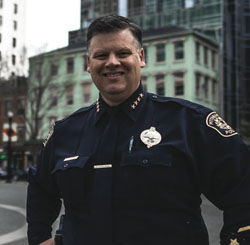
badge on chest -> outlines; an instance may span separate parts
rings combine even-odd
[[[149,127],[151,128],[143,131],[142,132],[140,136],[141,141],[148,147],[146,148],[151,148],[151,147],[160,143],[162,138],[160,133],[157,131],[155,127]]]

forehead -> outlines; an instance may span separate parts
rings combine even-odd
[[[136,45],[135,40],[135,39],[132,33],[129,29],[125,29],[125,30],[108,33],[102,33],[94,35],[90,43],[90,48],[92,51],[98,49],[114,48],[135,48]]]

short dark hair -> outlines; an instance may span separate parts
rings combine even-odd
[[[134,23],[128,19],[128,18],[117,15],[111,14],[112,15],[108,15],[100,17],[96,19],[92,22],[88,28],[87,35],[87,50],[89,51],[90,42],[95,35],[122,31],[122,30],[129,29],[133,35],[135,39],[137,48],[138,49],[142,48],[143,44],[142,43],[142,32],[139,26]]]

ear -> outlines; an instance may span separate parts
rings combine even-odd
[[[91,73],[90,72],[90,57],[87,53],[86,55],[87,67],[87,72]]]
[[[140,67],[142,68],[146,66],[144,53],[144,49],[142,47],[139,53],[140,61]]]

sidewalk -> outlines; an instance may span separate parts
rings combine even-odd
[[[27,245],[28,243],[26,236],[27,232],[26,218],[25,216],[26,196],[27,182],[18,182],[6,183],[3,179],[0,182],[0,221],[1,219],[0,226],[0,245],[6,244],[11,245]]]

